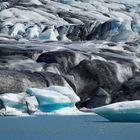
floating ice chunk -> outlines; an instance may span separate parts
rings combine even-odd
[[[66,96],[70,98],[69,99],[71,100],[71,102],[75,103],[80,101],[80,99],[73,90],[73,89],[65,87],[57,86],[51,86],[46,89],[54,91],[61,93],[61,94]]]
[[[73,108],[75,105],[75,103],[79,101],[80,99],[74,92],[72,89],[64,87],[56,86],[52,86],[50,87],[45,89],[29,88],[28,88],[26,92],[31,96],[34,95],[36,98],[39,104],[39,105],[36,107],[40,110],[44,112],[51,112],[62,109],[62,108],[71,107]]]
[[[97,108],[92,109],[92,111],[101,116],[111,121],[122,122],[140,122],[140,101],[138,100],[136,101],[128,101],[116,103],[112,104]]]

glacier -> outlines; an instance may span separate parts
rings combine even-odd
[[[0,3],[0,116],[17,115],[21,116],[25,115],[54,114],[85,114],[85,112],[80,112],[81,108],[88,108],[88,113],[96,113],[107,118],[111,121],[140,121],[138,115],[139,110],[138,110],[140,95],[140,22],[139,8],[140,4],[139,0],[66,0],[1,0]],[[119,104],[123,108],[119,108]],[[130,109],[126,107],[130,105]]]

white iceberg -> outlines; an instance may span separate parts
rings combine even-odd
[[[0,95],[0,100],[1,100],[4,107],[1,111],[0,114],[3,115],[9,116],[13,115],[20,116],[30,114],[38,115],[43,114],[47,114],[66,115],[78,115],[84,114],[78,110],[75,105],[76,102],[80,101],[80,99],[71,88],[64,87],[60,86],[50,86],[50,87],[43,89],[33,88],[29,88],[23,93],[17,93],[19,94],[13,93],[7,93]]]
[[[31,96],[35,96],[39,104],[37,107],[38,107],[38,109],[44,112],[52,112],[63,108],[70,107],[72,108],[75,107],[75,103],[79,101],[80,100],[78,96],[75,94],[73,90],[65,87],[56,86],[52,86],[50,87],[45,89],[29,88],[25,91]]]
[[[135,100],[137,101],[130,101],[120,102],[108,105],[105,106],[92,109],[93,112],[109,120],[109,121],[118,122],[140,122],[140,100]]]
[[[0,98],[3,102],[4,106],[13,107],[14,108],[21,109],[23,106],[24,102],[24,98],[25,94],[21,93],[22,94],[7,93],[5,94],[0,95]]]

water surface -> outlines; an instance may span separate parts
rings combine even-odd
[[[87,115],[85,116],[48,116],[26,117],[14,117],[0,118],[0,139],[3,140],[23,140],[27,139],[31,140],[92,140],[90,139],[99,140],[139,140],[140,138],[140,123],[115,123],[109,122],[106,120],[98,116],[94,115]]]

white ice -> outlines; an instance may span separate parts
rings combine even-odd
[[[70,99],[72,103],[75,103],[80,101],[80,99],[73,90],[73,89],[65,87],[57,86],[51,86],[46,89],[50,90],[55,91],[60,93],[65,96],[66,96]]]
[[[99,115],[100,115],[111,121],[118,121],[116,122],[120,121],[127,122],[133,121],[131,122],[139,122],[140,120],[140,100],[135,100],[137,101],[128,101],[120,102],[108,105],[105,106],[92,109],[93,112],[98,114]]]
[[[0,98],[3,102],[5,106],[14,107],[20,109],[21,108],[24,101],[25,94],[24,93],[18,94],[10,93],[6,93],[1,95],[0,94]]]

